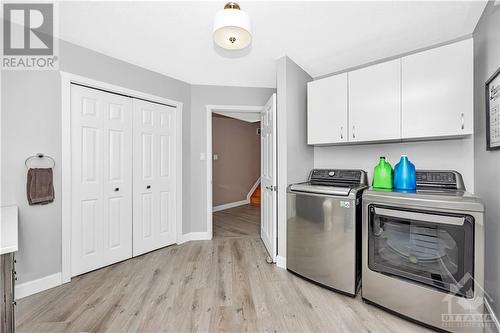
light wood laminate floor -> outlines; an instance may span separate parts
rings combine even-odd
[[[361,302],[360,297],[352,298],[335,293],[303,280],[282,269],[265,262],[267,254],[259,237],[260,223],[260,212],[258,207],[245,206],[214,213],[214,226],[215,238],[211,241],[195,241],[169,247],[73,278],[71,282],[18,301],[17,314],[17,332],[258,332],[424,332],[428,330]]]

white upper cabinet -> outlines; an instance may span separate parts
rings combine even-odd
[[[462,137],[473,133],[473,40],[469,39],[382,63],[308,83],[308,144],[332,144],[442,138]]]
[[[403,139],[452,136],[459,136],[473,133],[473,39],[463,41],[408,56],[402,58],[402,135]]]
[[[347,120],[348,114],[347,77],[347,73],[338,75],[315,81],[309,82],[307,87],[308,91],[307,105],[308,109],[307,114],[308,140],[308,144],[323,144],[347,142]]]
[[[349,73],[348,79],[349,83],[349,142],[356,142],[401,139],[401,96],[400,92],[401,76],[401,60],[397,59],[360,69]]]

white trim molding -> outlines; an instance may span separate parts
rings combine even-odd
[[[282,255],[277,255],[276,258],[276,266],[283,269],[286,269],[286,257],[280,256]]]
[[[213,207],[212,212],[216,212],[232,208],[237,207],[248,204],[250,203],[249,199],[244,199],[246,200],[236,201],[238,202],[233,202]]]
[[[213,234],[213,214],[214,210],[213,203],[213,185],[212,166],[213,162],[212,141],[212,114],[214,111],[235,112],[241,113],[243,112],[260,113],[264,110],[264,106],[235,105],[206,105],[206,117],[207,135],[206,140],[207,144],[206,149],[206,168],[207,190],[207,214],[206,223],[207,227],[206,229],[211,238]]]
[[[485,296],[484,300],[485,306],[485,307],[492,319],[494,323],[496,328],[496,332],[500,332],[500,324],[499,320]]]
[[[182,146],[182,131],[183,103],[173,100],[149,94],[89,78],[71,73],[60,71],[61,81],[61,127],[62,157],[61,161],[62,179],[62,188],[61,192],[62,208],[62,270],[60,274],[60,282],[65,283],[71,281],[71,192],[72,194],[71,184],[71,84],[74,83],[83,85],[89,87],[103,90],[149,101],[170,105],[176,108],[177,131],[177,154],[176,158],[177,168],[177,188],[176,227],[176,234],[178,241],[182,236]]]
[[[210,240],[212,239],[212,235],[207,232],[192,232],[190,233],[182,234],[177,243],[179,245],[190,241],[205,240]]]
[[[62,284],[62,276],[61,272],[50,275],[34,280],[19,284],[15,285],[15,293],[16,299],[20,299],[37,293],[60,285]]]

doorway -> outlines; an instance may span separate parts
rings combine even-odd
[[[256,237],[260,235],[260,181],[261,171],[260,112],[231,112],[217,111],[212,113],[212,166],[213,184],[212,189],[214,234],[214,238],[225,237],[236,237],[247,236]]]
[[[217,236],[224,234],[229,236],[246,235],[253,233],[260,237],[269,255],[269,261],[275,262],[277,249],[276,179],[276,95],[274,94],[265,106],[233,106],[211,105],[207,106],[207,203],[208,207],[207,222],[208,234]]]

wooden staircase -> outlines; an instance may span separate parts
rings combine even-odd
[[[250,198],[250,204],[254,206],[260,206],[261,200],[261,186],[260,183],[252,194]]]

